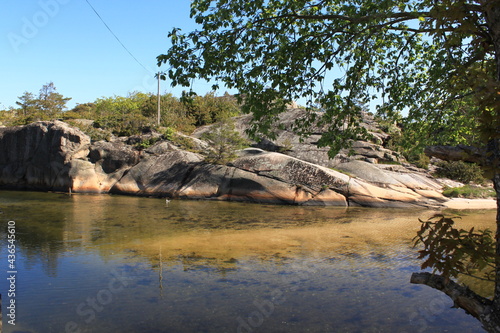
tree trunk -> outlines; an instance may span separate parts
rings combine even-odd
[[[497,121],[496,133],[493,134],[488,143],[487,155],[488,165],[493,171],[493,182],[497,197],[496,234],[496,257],[495,261],[496,267],[495,290],[490,318],[490,322],[492,326],[484,326],[490,332],[500,332],[500,127]],[[495,102],[493,111],[496,115],[497,119],[500,118],[500,0],[490,0],[486,2],[486,19],[495,52],[496,70],[496,86],[497,94],[493,97]]]
[[[493,181],[497,196],[496,237],[496,268],[495,293],[493,303],[494,309],[500,313],[500,124],[498,123],[500,116],[500,0],[484,0],[480,2],[485,11],[485,16],[489,34],[495,52],[496,70],[496,95],[493,91],[493,111],[497,118],[496,131],[490,136],[488,144],[486,158],[488,163],[488,167],[493,171]]]
[[[496,266],[495,289],[495,292],[493,301],[493,305],[496,310],[500,313],[500,173],[496,172],[493,178],[494,187],[496,192],[497,200],[497,205],[496,226],[497,228],[495,238],[496,236],[496,258],[495,262]],[[497,141],[495,145],[497,149],[496,150],[497,156],[500,155],[499,149],[499,140],[494,140]]]
[[[482,6],[485,10],[485,14],[486,20],[488,27],[488,32],[492,40],[492,42],[495,52],[496,67],[497,73],[496,72],[497,83],[500,83],[500,0],[482,0],[481,3]]]

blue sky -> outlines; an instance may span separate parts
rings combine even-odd
[[[179,27],[185,32],[197,29],[194,21],[189,18],[190,0],[88,0],[127,48],[148,71],[134,60],[107,29],[85,0],[2,0],[0,7],[0,109],[15,105],[17,98],[27,91],[37,94],[41,86],[53,81],[59,93],[72,98],[67,106],[72,107],[78,103],[91,102],[100,97],[117,95],[124,96],[130,91],[157,92],[157,83],[152,73],[157,73],[156,56],[167,51],[170,45],[167,35],[173,27]],[[193,83],[193,91],[203,94],[211,90],[211,84],[202,81]],[[162,81],[161,90],[179,96],[183,88],[179,87],[172,88],[168,81]]]

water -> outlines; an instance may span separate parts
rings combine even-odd
[[[430,216],[432,212],[396,209],[293,207],[207,201],[172,201],[167,205],[163,199],[100,195],[74,195],[2,191],[0,195],[1,272],[7,275],[7,221],[14,221],[17,240],[16,261],[16,326],[7,324],[7,283],[5,278],[1,280],[5,332],[320,332],[482,332],[479,323],[459,309],[450,309],[452,302],[439,292],[427,287],[409,284],[410,274],[421,270],[411,240],[419,226],[417,217]],[[493,227],[494,211],[480,211],[464,217],[460,223],[465,226]]]

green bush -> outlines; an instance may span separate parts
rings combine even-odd
[[[135,145],[139,150],[146,149],[152,146],[158,142],[162,140],[161,139],[160,137],[151,137],[151,138],[144,140],[140,142]]]
[[[174,136],[176,133],[175,129],[171,127],[163,127],[159,129],[158,128],[159,133],[163,135],[164,139],[171,140],[172,140]]]
[[[180,148],[191,152],[198,152],[196,144],[193,139],[187,136],[175,133],[176,134],[173,134],[170,140],[170,141],[176,145]]]
[[[67,123],[74,127],[78,128],[79,129],[90,137],[92,141],[100,141],[102,140],[109,141],[110,139],[113,135],[111,131],[99,128],[96,128],[92,125],[83,124],[80,122],[73,120],[68,120]]]
[[[210,163],[221,164],[226,164],[237,157],[236,151],[249,145],[248,144],[247,140],[242,137],[235,129],[235,125],[229,118],[216,124],[207,132],[202,135],[202,139],[208,141],[212,149],[207,153],[206,161]]]
[[[474,187],[475,186],[466,185],[462,187],[448,188],[443,189],[443,195],[447,197],[456,198],[471,198],[469,199],[478,198],[485,198],[496,197],[496,193],[495,193],[494,189],[490,188]]]
[[[421,153],[409,159],[409,161],[419,168],[425,169],[428,170],[430,161],[430,158],[426,155],[423,153]]]
[[[461,161],[442,161],[435,165],[439,168],[436,171],[435,175],[439,177],[447,178],[465,183],[466,184],[473,182],[481,184],[485,182],[481,169],[478,165]]]

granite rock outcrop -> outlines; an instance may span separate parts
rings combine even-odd
[[[79,130],[59,121],[34,123],[26,126],[5,128],[0,129],[0,188],[91,193],[110,193],[177,198],[240,201],[283,204],[385,207],[440,207],[447,199],[441,195],[441,185],[424,173],[405,165],[383,165],[375,162],[383,159],[392,161],[401,159],[397,154],[375,143],[356,142],[354,146],[357,152],[353,157],[341,155],[333,160],[328,159],[326,149],[314,148],[314,138],[309,138],[305,145],[285,130],[276,142],[269,141],[267,148],[279,147],[281,141],[290,136],[286,141],[290,149],[284,154],[275,149],[264,150],[262,142],[239,152],[239,157],[226,166],[206,163],[202,154],[184,150],[167,140],[161,139],[147,149],[126,143],[131,140],[121,140],[92,142],[88,136]],[[244,123],[241,116],[239,127],[243,129]],[[379,132],[379,138],[383,141],[383,135]]]

